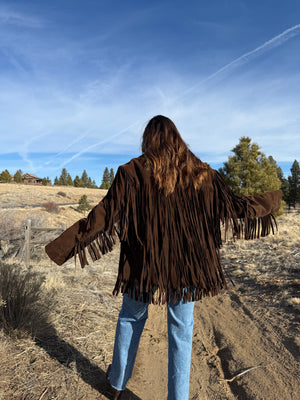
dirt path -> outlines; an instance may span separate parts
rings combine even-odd
[[[299,365],[296,359],[284,345],[284,338],[280,333],[275,331],[271,323],[260,314],[258,309],[251,309],[243,300],[237,291],[233,290],[215,298],[196,303],[194,315],[194,333],[191,372],[190,391],[190,400],[230,400],[234,399],[277,400],[295,400],[300,398],[299,375]],[[144,400],[165,399],[167,394],[167,351],[166,308],[152,306],[149,310],[149,316],[141,342],[132,379],[128,387],[134,393]],[[227,383],[224,379],[230,379],[249,368],[260,366]]]

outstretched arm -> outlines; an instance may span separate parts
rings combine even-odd
[[[78,255],[82,267],[88,264],[86,253],[87,249],[93,261],[101,258],[101,255],[111,251],[114,243],[115,223],[118,223],[120,216],[123,212],[125,202],[124,201],[126,189],[126,180],[125,173],[121,166],[117,172],[116,176],[112,185],[104,199],[98,205],[93,208],[86,218],[81,219],[75,223],[54,240],[45,247],[46,252],[51,259],[60,266],[74,256]]]
[[[234,237],[241,237],[241,233],[245,239],[252,239],[268,235],[272,230],[274,233],[274,225],[276,226],[275,218],[272,214],[279,210],[281,204],[282,192],[278,190],[267,192],[263,194],[251,196],[243,196],[235,195],[216,170],[213,182],[215,190],[215,206],[217,210],[218,217],[225,225],[226,229],[231,226]]]
[[[114,242],[112,237],[109,235],[104,233],[106,212],[102,201],[96,206],[94,207],[86,218],[81,219],[75,223],[54,240],[45,247],[45,250],[48,255],[56,264],[61,265],[75,255],[78,254],[82,266],[88,264],[84,249],[86,246],[90,246],[89,248],[92,259],[97,259],[101,257],[99,250],[103,254],[111,250]]]

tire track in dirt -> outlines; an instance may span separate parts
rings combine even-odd
[[[217,373],[212,374],[217,377],[218,383],[211,381],[211,369],[205,377],[206,384],[202,384],[207,399],[234,399],[294,400],[298,399],[300,391],[298,377],[299,366],[296,360],[284,345],[282,339],[274,330],[267,319],[256,319],[255,311],[246,306],[242,298],[237,292],[230,291],[225,294],[212,299],[206,299],[195,308],[195,330],[202,333],[202,340],[216,359],[214,365]],[[263,367],[251,371],[230,383],[219,379],[230,379],[244,370],[259,365]],[[192,363],[198,362],[194,356]],[[191,384],[192,388],[194,379],[192,375]],[[202,394],[199,398],[206,398]],[[214,391],[214,396],[209,392]]]

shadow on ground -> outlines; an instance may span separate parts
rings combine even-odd
[[[76,369],[82,380],[110,400],[112,400],[113,396],[110,390],[110,387],[106,379],[106,372],[104,371],[96,365],[92,363],[73,346],[68,343],[56,335],[52,335],[41,339],[36,339],[36,344],[47,352],[50,357],[58,361],[67,368],[74,368],[70,365],[76,365]],[[142,399],[129,390],[127,388],[122,397],[122,399],[127,400],[142,400]]]

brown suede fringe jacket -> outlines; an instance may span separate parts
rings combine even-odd
[[[176,187],[174,192],[166,196],[155,186],[150,172],[145,166],[145,156],[142,155],[119,167],[113,183],[104,199],[92,209],[88,216],[75,223],[57,238],[46,246],[46,252],[52,260],[61,265],[72,257],[78,255],[82,267],[88,264],[86,248],[93,261],[100,259],[102,255],[112,250],[115,233],[119,236],[121,247],[118,276],[113,293],[129,293],[138,300],[155,303],[164,303],[172,298],[177,300],[184,296],[185,301],[198,300],[205,296],[213,296],[227,286],[221,264],[219,250],[222,244],[220,223],[225,224],[225,233],[230,227],[235,238],[252,239],[268,235],[277,225],[272,213],[279,209],[282,195],[281,191],[274,191],[259,195],[246,197],[234,195],[217,171],[208,167],[205,173],[205,177],[199,189],[195,190],[193,186],[184,189]]]

